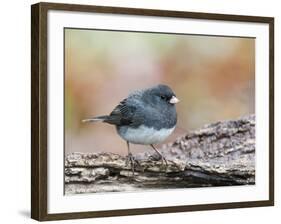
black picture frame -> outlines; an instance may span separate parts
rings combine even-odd
[[[32,30],[31,35],[32,42],[31,47],[31,56],[32,60],[31,69],[31,132],[32,136],[31,157],[31,217],[39,221],[99,217],[118,216],[148,214],[208,210],[249,207],[270,206],[274,206],[274,18],[270,17],[247,16],[235,15],[215,14],[196,12],[170,11],[133,8],[108,7],[100,6],[48,3],[39,3],[31,6],[31,26]],[[48,109],[47,90],[48,92],[47,83],[47,27],[48,23],[47,18],[47,14],[49,10],[58,10],[84,12],[92,12],[118,14],[165,17],[170,18],[191,18],[209,20],[238,21],[243,22],[264,23],[269,25],[269,87],[270,92],[269,95],[269,112],[270,116],[269,123],[269,138],[270,142],[269,147],[269,200],[241,202],[195,205],[143,208],[120,210],[95,211],[53,214],[48,214],[47,169],[47,158],[48,150],[47,137],[48,139],[47,130],[48,123],[47,114]]]

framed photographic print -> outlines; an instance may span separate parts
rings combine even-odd
[[[270,206],[274,203],[274,18],[264,17],[126,8],[48,3],[32,4],[32,67],[32,149],[32,193],[31,217],[39,221],[50,220],[178,212],[231,208]]]

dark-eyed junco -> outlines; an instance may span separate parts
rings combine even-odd
[[[175,104],[179,102],[172,90],[166,85],[158,85],[151,88],[136,91],[129,95],[126,99],[122,100],[119,104],[109,115],[99,116],[83,120],[83,122],[92,122],[101,121],[110,124],[115,125],[118,133],[127,143],[128,151],[128,160],[130,161],[132,170],[134,175],[134,165],[136,162],[131,153],[129,143],[145,145],[150,145],[167,165],[167,162],[165,158],[153,145],[163,141],[174,131],[177,121],[177,116]]]

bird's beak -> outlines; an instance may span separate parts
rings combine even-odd
[[[80,121],[83,123],[91,122],[93,120],[91,119],[84,119]]]
[[[172,96],[172,97],[169,102],[169,103],[174,104],[178,103],[180,100],[174,96]]]

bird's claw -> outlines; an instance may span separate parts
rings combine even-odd
[[[162,163],[161,165],[162,169],[164,166],[165,171],[167,171],[168,165],[168,163],[165,157],[159,154],[156,154],[156,153],[152,155],[151,154],[149,158],[153,160],[159,161],[160,159]]]
[[[134,177],[135,173],[135,165],[137,165],[142,171],[142,172],[144,171],[141,165],[138,160],[135,159],[131,153],[130,152],[127,156],[126,161],[126,166],[128,166],[130,162],[131,169]]]

